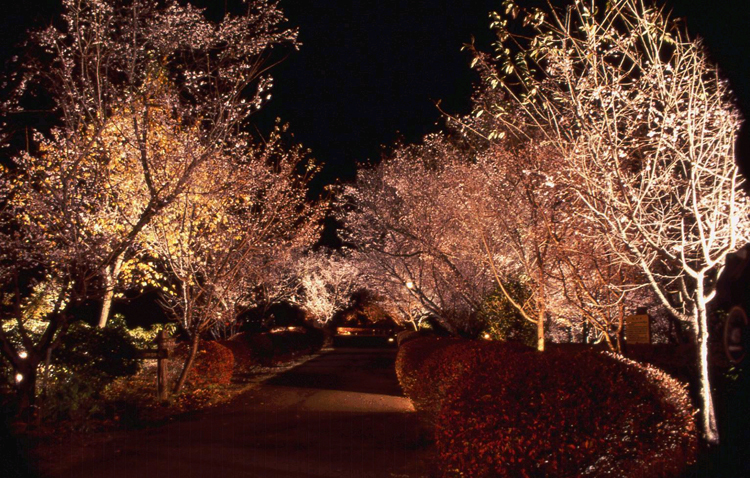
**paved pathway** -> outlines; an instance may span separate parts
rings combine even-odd
[[[55,477],[213,478],[246,477],[281,478],[364,477],[425,477],[428,452],[420,441],[418,424],[410,402],[403,397],[397,383],[393,367],[395,353],[393,349],[367,349],[345,348],[330,351],[272,379],[239,397],[232,403],[189,420],[158,428],[127,433],[104,445],[92,457],[70,469],[60,470]]]

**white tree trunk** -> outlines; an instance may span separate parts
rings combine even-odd
[[[702,281],[699,281],[696,305],[696,329],[699,348],[698,353],[698,363],[700,371],[700,390],[702,414],[702,425],[704,437],[709,444],[719,444],[719,435],[716,420],[711,391],[708,366],[708,322],[706,302],[703,292]]]
[[[545,350],[544,325],[544,311],[542,310],[539,314],[537,321],[537,350],[541,352]]]

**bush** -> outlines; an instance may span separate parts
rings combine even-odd
[[[311,354],[319,351],[322,347],[326,336],[322,330],[314,328],[307,328],[300,332],[264,333],[251,334],[247,333],[240,334],[227,341],[220,342],[233,352],[238,370],[244,370],[251,366],[259,364],[269,364],[295,354]]]
[[[94,402],[106,385],[118,378],[135,374],[139,368],[136,347],[124,328],[109,327],[102,330],[80,322],[71,326],[60,347],[53,353],[44,405],[44,414],[54,419],[69,418],[76,415],[89,413],[94,407]],[[40,376],[40,384],[44,381]]]
[[[201,341],[199,345],[193,366],[188,376],[188,383],[195,388],[202,388],[211,385],[226,385],[230,383],[233,374],[234,362],[234,355],[230,349],[214,341]],[[189,352],[189,348],[186,344],[179,346],[176,355],[179,359],[184,360]]]
[[[544,353],[481,353],[484,362],[449,389],[440,413],[436,431],[436,439],[443,468],[449,476],[489,477],[547,476],[574,477],[624,476],[637,477],[675,476],[696,457],[697,441],[694,413],[684,386],[657,369],[592,351],[580,352],[549,351]]]
[[[299,331],[268,334],[272,344],[272,354],[271,359],[276,360],[298,354],[309,354],[317,352],[322,347],[325,337],[324,331],[313,328],[307,328],[300,332]]]
[[[230,350],[234,358],[234,364],[235,372],[242,373],[247,372],[249,368],[258,363],[258,361],[249,339],[247,333],[240,333],[228,340],[219,341],[218,343],[224,346]]]
[[[520,342],[531,347],[536,347],[537,336],[536,325],[526,320],[510,302],[502,291],[498,288],[491,294],[484,299],[478,312],[478,319],[484,326],[481,334],[488,334],[491,339],[495,340]],[[506,289],[519,303],[525,303],[531,295],[530,290],[521,281],[515,280],[504,285]]]
[[[405,330],[397,333],[397,344],[399,347],[411,340],[412,340],[424,337],[424,335],[417,331],[411,330]]]
[[[405,346],[397,358],[397,374],[406,394],[423,417],[430,424],[434,424],[440,411],[444,400],[452,388],[463,380],[464,375],[471,373],[488,363],[502,364],[504,360],[502,355],[510,353],[516,354],[534,350],[519,343],[503,343],[449,338],[426,338],[419,341],[416,346]]]
[[[404,392],[412,401],[418,410],[427,408],[428,397],[423,396],[425,388],[429,388],[433,383],[433,377],[419,372],[422,367],[432,355],[438,355],[442,350],[451,345],[462,342],[463,339],[430,337],[422,337],[407,341],[399,348],[395,365],[397,377]]]
[[[511,343],[461,340],[440,348],[426,358],[416,372],[417,376],[416,385],[412,390],[414,406],[419,410],[426,412],[428,421],[434,423],[437,419],[445,400],[453,388],[462,384],[466,376],[474,374],[490,364],[496,367],[502,367],[506,362],[508,354],[515,355],[535,350],[518,343]]]

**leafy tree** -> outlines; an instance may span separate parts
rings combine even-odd
[[[457,331],[468,326],[485,293],[489,292],[492,279],[486,267],[476,260],[469,247],[479,248],[477,236],[468,237],[457,226],[459,210],[463,205],[460,200],[460,188],[470,185],[451,167],[462,162],[459,149],[439,135],[427,137],[422,145],[398,147],[376,167],[360,170],[356,185],[346,188],[343,220],[349,233],[348,240],[357,245],[356,260],[369,287],[373,287],[379,296],[396,299],[401,304],[388,309],[402,309],[401,320],[414,322],[419,317],[430,315],[437,318],[446,329]]]
[[[500,67],[486,67],[488,83],[504,91],[513,107],[501,101],[484,111],[521,135],[532,130],[563,155],[566,165],[553,180],[568,187],[581,207],[580,217],[607,240],[613,259],[624,265],[637,267],[664,307],[676,318],[692,326],[698,348],[704,435],[709,442],[718,442],[708,372],[708,304],[715,295],[714,285],[728,255],[750,239],[747,219],[750,208],[734,158],[734,144],[741,119],[725,80],[710,61],[700,40],[691,40],[669,16],[641,0],[618,0],[602,5],[594,1],[575,0],[566,10],[520,10],[512,0],[504,2],[506,15],[520,18],[533,30],[531,35],[513,35],[507,16],[495,12],[492,25],[498,35],[496,55],[500,60]],[[487,64],[487,57],[479,54],[476,64]]]
[[[218,23],[206,20],[200,8],[156,0],[64,0],[62,21],[30,35],[29,52],[12,77],[16,85],[13,96],[4,103],[4,112],[27,112],[34,107],[29,98],[40,93],[52,104],[56,119],[52,128],[32,132],[28,148],[16,155],[13,166],[0,171],[0,202],[2,209],[0,276],[6,310],[18,329],[23,350],[5,333],[0,333],[0,352],[24,378],[19,385],[22,410],[33,402],[37,364],[60,342],[71,320],[71,310],[90,298],[104,299],[100,325],[106,324],[110,302],[124,269],[139,252],[144,229],[187,190],[196,171],[211,158],[246,149],[246,137],[239,132],[249,117],[270,98],[271,78],[264,74],[263,61],[270,49],[280,44],[296,45],[296,31],[283,28],[284,17],[276,4],[265,0],[250,0],[243,15],[227,15]],[[39,288],[47,290],[43,333],[30,335],[26,310]]]
[[[313,321],[319,324],[324,324],[330,321],[336,313],[345,309],[352,303],[352,297],[360,281],[359,270],[350,257],[324,249],[308,252],[297,261],[299,288],[299,297],[297,301],[300,306]]]
[[[191,348],[175,390],[180,389],[185,382],[198,349],[200,337],[218,324],[228,325],[236,321],[239,315],[257,305],[251,292],[261,285],[256,282],[263,271],[254,270],[260,259],[288,257],[290,251],[310,247],[316,241],[323,210],[321,205],[312,205],[306,200],[307,184],[317,168],[300,147],[287,148],[282,141],[282,131],[279,127],[265,144],[247,149],[242,156],[216,155],[197,169],[190,187],[146,229],[147,248],[163,265],[169,282],[162,285],[162,304],[191,339]]]

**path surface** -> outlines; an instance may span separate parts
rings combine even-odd
[[[102,446],[92,457],[74,467],[59,471],[54,477],[225,478],[233,477],[298,478],[347,477],[427,477],[426,451],[420,441],[417,421],[410,403],[401,393],[394,372],[395,349],[340,348],[326,353],[272,379],[239,397],[234,402],[191,419],[159,428],[128,433]]]

